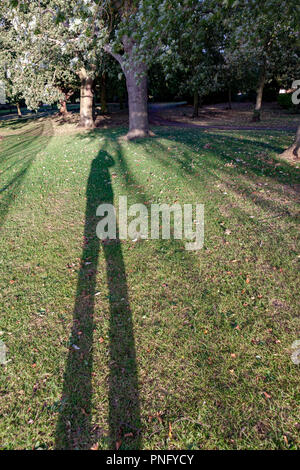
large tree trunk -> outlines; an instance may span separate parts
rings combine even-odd
[[[95,127],[94,120],[94,108],[93,104],[94,100],[93,80],[88,74],[86,70],[82,68],[79,74],[81,80],[80,99],[80,116],[79,127],[82,127],[91,129]]]
[[[263,65],[260,75],[257,90],[256,99],[256,103],[252,120],[253,122],[260,121],[261,119],[261,109],[262,103],[263,91],[266,79],[266,74],[265,65]]]
[[[300,126],[299,126],[296,133],[296,137],[294,143],[287,149],[282,153],[282,155],[284,158],[293,159],[299,159],[300,157]]]
[[[147,96],[147,82],[146,67],[136,66],[125,72],[128,95],[129,117],[129,131],[127,135],[128,140],[140,137],[145,137],[149,135],[148,109]],[[139,73],[145,74],[140,78],[136,78]]]
[[[107,109],[106,90],[106,74],[104,71],[101,77],[101,112],[103,113],[107,113]]]
[[[109,46],[105,46],[105,50],[113,56],[120,64],[125,75],[128,95],[129,119],[129,131],[126,137],[130,140],[132,139],[149,136],[148,104],[147,83],[147,65],[141,62],[138,62],[136,57],[134,55],[134,41],[124,36],[123,41],[124,50],[128,58],[127,63],[124,63],[124,59],[122,55],[113,52]]]
[[[194,92],[193,101],[193,118],[198,117],[199,117],[199,96],[198,91],[196,91]]]

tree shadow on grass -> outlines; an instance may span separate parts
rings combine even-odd
[[[183,248],[179,241],[170,245],[170,241],[158,241],[157,248],[153,250],[154,254],[159,251],[160,256],[156,266],[161,265],[166,274],[167,263],[174,264],[174,272],[176,268],[174,260],[186,266],[185,271],[180,273],[184,287],[189,280],[191,285],[190,298],[185,298],[185,292],[174,284],[170,284],[175,300],[181,302],[190,311],[184,314],[186,320],[200,324],[200,320],[209,324],[212,329],[219,331],[219,339],[224,342],[220,346],[215,348],[208,339],[197,336],[196,341],[200,338],[199,345],[193,342],[194,330],[190,335],[188,330],[182,340],[191,342],[194,353],[198,357],[190,376],[180,384],[181,400],[173,401],[170,392],[168,400],[167,414],[169,422],[173,421],[177,411],[181,407],[179,420],[185,419],[183,410],[188,407],[198,409],[198,403],[202,395],[206,396],[211,401],[210,410],[204,420],[203,426],[209,426],[215,420],[220,439],[225,438],[229,440],[233,438],[232,429],[238,436],[241,421],[252,433],[252,428],[258,420],[263,408],[258,404],[251,402],[251,394],[254,389],[259,394],[259,389],[255,384],[255,378],[250,376],[249,382],[236,381],[224,374],[224,363],[223,358],[224,350],[235,342],[234,322],[223,315],[222,298],[224,294],[233,299],[233,305],[239,309],[239,317],[245,330],[245,338],[239,341],[247,347],[247,335],[253,327],[260,329],[262,321],[268,321],[268,317],[257,315],[255,308],[251,311],[240,294],[242,281],[232,282],[219,286],[214,286],[214,276],[222,276],[227,270],[231,269],[231,259],[225,250],[221,250],[219,259],[214,255],[215,250],[209,250],[201,256],[200,260],[208,256],[211,262],[204,262],[200,270],[198,261],[194,255],[188,254],[181,258],[180,254]],[[237,167],[234,174],[232,166],[226,166],[218,173],[220,161],[230,162],[230,158],[226,154],[220,157],[213,155],[214,150],[205,153],[204,158],[199,154],[200,163],[207,163],[202,169],[197,166],[197,150],[182,137],[182,142],[186,145],[178,148],[185,151],[170,153],[169,144],[150,139],[136,143],[125,144],[124,151],[115,139],[110,140],[110,148],[116,158],[116,168],[122,187],[126,187],[127,195],[133,194],[136,202],[149,201],[153,196],[153,190],[151,184],[147,184],[143,178],[144,168],[134,164],[136,156],[130,157],[130,149],[137,155],[137,148],[149,153],[149,161],[154,163],[158,159],[163,173],[164,166],[177,175],[189,177],[185,183],[191,185],[196,198],[202,195],[207,197],[210,193],[210,189],[201,190],[199,182],[205,182],[208,187],[210,183],[214,183],[238,174],[251,182],[256,176],[255,170],[250,176],[245,176],[242,168]],[[159,379],[159,387],[155,384],[151,391],[153,398],[164,383],[168,383],[164,376],[171,377],[175,382],[181,378],[176,375],[176,361],[167,361],[163,358],[157,356],[156,362],[161,366],[156,368],[149,358],[143,359],[143,369],[154,371]],[[270,262],[270,252],[275,246],[273,233],[266,242],[269,246],[268,251],[259,254],[266,262]],[[249,426],[247,423],[248,409],[239,398],[249,394],[249,402],[254,410]],[[242,204],[233,215],[242,224],[245,219],[244,208]],[[177,341],[177,333],[169,322],[164,327],[168,330],[168,335]],[[248,233],[245,239],[246,246],[254,249],[253,253],[256,257],[256,241],[253,245]],[[143,385],[143,393],[148,406],[152,399],[147,397],[147,385]],[[164,295],[157,282],[155,295],[164,299]],[[242,245],[237,251],[237,255],[244,256],[247,252]],[[200,142],[202,148],[209,140],[209,136],[204,135]],[[223,200],[217,189],[213,195],[214,200]],[[148,424],[143,432],[148,432],[149,440],[151,437]],[[199,136],[195,136],[193,143],[199,145]],[[222,228],[216,233],[221,241],[222,235]],[[146,282],[148,275],[152,283],[148,267],[145,274]],[[143,349],[145,339],[142,335],[140,344]],[[250,170],[253,165],[256,171],[256,162],[250,162]],[[216,242],[208,240],[210,249]],[[213,354],[217,358],[211,363],[210,358]],[[213,262],[217,263],[212,273],[211,267]],[[199,309],[200,315],[199,320],[195,317]],[[196,294],[192,295],[195,291],[195,283],[198,284]],[[275,175],[275,181],[281,179],[279,175]],[[152,297],[151,290],[145,295]],[[264,306],[259,311],[264,315]],[[274,291],[271,284],[269,294]],[[160,433],[165,436],[165,429]],[[278,239],[277,247],[281,246]],[[195,159],[195,169],[192,163]],[[251,229],[251,219],[248,225]],[[245,371],[248,366],[245,361]],[[244,179],[241,186],[245,186]],[[221,138],[219,144],[223,145]],[[260,206],[262,201],[257,201]],[[270,205],[265,208],[270,210]],[[150,269],[155,268],[155,263]],[[188,389],[185,384],[190,384]],[[238,414],[234,415],[237,408]],[[246,229],[242,236],[246,235]],[[228,253],[236,253],[229,250]],[[200,431],[196,428],[195,433]],[[197,383],[197,374],[199,378]]]
[[[113,449],[125,433],[133,433],[132,448],[136,449],[140,448],[140,414],[136,358],[132,319],[128,296],[125,268],[120,241],[101,242],[96,235],[96,226],[100,219],[96,215],[97,206],[104,203],[113,204],[114,198],[109,170],[114,164],[112,157],[102,149],[92,163],[86,191],[87,198],[85,220],[83,248],[75,302],[69,352],[65,370],[61,406],[56,435],[56,449],[88,449],[95,443],[92,428],[92,409],[93,395],[92,382],[93,360],[93,338],[97,273],[100,245],[102,246],[106,264],[106,273],[108,286],[110,311],[109,330],[109,365],[110,369],[109,380],[109,446]]]
[[[173,143],[183,144],[183,150],[171,156],[167,144],[157,139],[153,140],[149,154],[153,158],[157,159],[165,168],[172,167],[182,175],[203,178],[211,177],[216,182],[223,183],[235,193],[240,195],[261,209],[272,211],[274,215],[285,214],[291,218],[298,220],[297,216],[292,216],[286,208],[282,208],[278,201],[285,185],[291,186],[295,193],[299,190],[300,176],[299,169],[295,168],[279,158],[279,160],[269,152],[257,153],[258,148],[262,147],[267,149],[269,145],[246,138],[241,139],[221,134],[203,133],[189,133],[177,132]],[[273,199],[264,197],[255,193],[253,187],[263,176],[275,184],[272,188]],[[162,137],[170,137],[165,135],[165,130]],[[137,147],[143,143],[137,142]],[[205,146],[209,144],[212,148]],[[271,149],[277,147],[269,146]],[[193,158],[190,157],[193,152]]]
[[[0,186],[0,227],[3,224],[11,205],[17,197],[25,177],[37,155],[46,147],[51,137],[52,127],[48,132],[47,136],[43,135],[45,130],[44,124],[36,126],[29,134],[27,130],[18,135],[6,137],[0,145],[0,175],[1,179]]]

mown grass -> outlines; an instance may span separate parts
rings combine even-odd
[[[156,137],[135,143],[119,142],[124,129],[101,131],[70,136],[52,137],[49,121],[40,121],[18,129],[18,134],[8,135],[0,142],[1,163],[1,338],[8,347],[8,364],[1,366],[0,444],[2,449],[39,448],[45,449],[68,448],[131,449],[299,449],[299,367],[290,360],[290,346],[299,336],[299,285],[296,266],[299,261],[298,210],[299,169],[281,160],[278,154],[292,141],[293,135],[279,132],[205,132],[183,129],[156,129]],[[118,202],[119,195],[128,195],[128,202],[205,203],[205,244],[201,251],[187,252],[181,240],[120,241],[101,244],[96,236],[96,207],[102,202]]]

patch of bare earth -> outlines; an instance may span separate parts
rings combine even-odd
[[[174,121],[181,123],[190,124],[194,126],[222,126],[230,128],[232,126],[237,128],[241,128],[245,126],[254,129],[259,128],[263,129],[267,128],[274,129],[296,128],[300,120],[299,115],[292,114],[284,110],[276,103],[264,103],[262,111],[262,118],[261,122],[252,122],[253,108],[253,103],[232,103],[232,109],[228,109],[227,103],[220,103],[221,104],[206,105],[200,108],[198,117],[193,118],[193,107],[189,105],[163,110],[158,113],[153,113],[153,118],[157,117],[166,120]]]
[[[67,116],[63,117],[58,114],[46,119],[50,119],[53,125],[54,135],[70,135],[87,131],[90,132],[90,129],[85,129],[78,126],[80,117],[78,113],[69,113]],[[110,114],[97,115],[95,121],[95,128],[100,129],[107,129],[122,126],[128,126],[128,111],[120,111],[118,112],[114,112]]]

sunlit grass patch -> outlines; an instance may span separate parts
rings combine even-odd
[[[2,227],[1,250],[1,338],[9,348],[8,357],[11,361],[1,368],[1,407],[0,444],[2,448],[88,448],[97,442],[100,449],[114,448],[117,440],[123,449],[299,448],[298,367],[290,360],[290,346],[299,336],[299,288],[297,269],[299,258],[299,169],[281,160],[279,154],[292,141],[293,135],[279,132],[205,132],[183,129],[154,129],[157,137],[137,142],[119,142],[124,129],[91,132],[74,136],[52,137],[35,125],[27,135],[25,126],[18,136],[5,137],[0,144]],[[95,209],[101,200],[117,202],[120,195],[127,195],[129,203],[141,202],[147,205],[156,202],[205,203],[205,245],[199,252],[186,252],[180,240],[123,241],[119,244],[102,246],[95,235]]]

